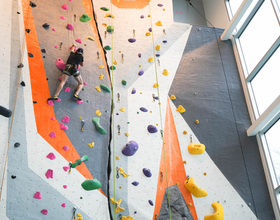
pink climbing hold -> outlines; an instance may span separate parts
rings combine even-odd
[[[69,116],[65,116],[61,121],[64,123],[69,123],[69,118],[70,120]]]
[[[61,16],[59,17],[63,20],[65,20],[67,19],[63,16]]]
[[[71,2],[74,0],[69,0]]]
[[[82,43],[81,39],[79,38],[78,37],[75,41],[79,43]]]
[[[74,30],[74,28],[72,24],[68,23],[67,25],[67,29],[70,30]]]
[[[38,190],[34,195],[33,198],[37,199],[41,199],[41,194]]]
[[[70,92],[71,91],[70,87],[66,87],[64,91],[66,92]]]
[[[85,82],[82,83],[85,85],[87,85],[87,83]]]
[[[54,132],[52,132],[48,135],[52,138],[56,138],[56,136]]]
[[[56,46],[53,47],[58,48],[57,44]]]
[[[83,100],[76,100],[77,104],[79,104],[79,105],[83,103]]]
[[[65,146],[63,148],[64,152],[65,151],[69,150],[69,147]]]
[[[65,68],[66,64],[67,63],[64,63],[62,59],[58,58],[56,61],[56,64],[57,68],[61,69],[62,70]]]
[[[55,118],[53,117],[51,117],[51,120],[55,120]]]
[[[63,168],[66,173],[69,169],[69,166],[64,166]]]
[[[53,106],[54,105],[52,100],[48,100],[48,104],[51,106]]]
[[[62,123],[60,123],[60,129],[65,131],[68,130],[68,126],[67,126]]]
[[[46,157],[50,159],[50,160],[54,160],[56,158],[54,154],[55,153],[49,153]]]
[[[63,207],[66,207],[66,204],[64,203],[63,202],[61,206]]]
[[[45,215],[49,214],[48,213],[48,210],[47,209],[43,209],[42,211],[41,209],[41,213]]]
[[[61,81],[62,78],[61,75],[58,79]],[[68,81],[69,80],[65,81],[68,82]]]
[[[63,186],[66,190],[67,186],[67,185],[63,185]]]
[[[52,30],[52,31],[56,31],[53,27]]]
[[[47,179],[52,178],[53,178],[53,170],[52,169],[48,169],[45,175]]]
[[[182,12],[179,13],[182,14]]]
[[[175,11],[176,14],[178,11]]]
[[[67,4],[65,4],[61,6],[62,9],[67,10],[68,10],[68,8]]]
[[[58,100],[54,100],[57,102],[60,102],[61,100],[59,97]]]

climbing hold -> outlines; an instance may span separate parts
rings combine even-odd
[[[162,7],[163,5],[164,4],[159,4],[156,6]]]
[[[103,48],[106,50],[111,50],[112,48],[108,45]]]
[[[142,107],[139,109],[143,112],[148,112],[148,110],[146,108]]]
[[[19,147],[20,145],[19,141],[18,143],[17,141],[14,145],[14,147]]]
[[[156,54],[156,57],[160,57],[160,54]]]
[[[155,24],[158,26],[163,26],[161,22],[162,21],[157,21]]]
[[[177,109],[175,110],[178,111],[180,113],[184,113],[186,111],[182,105],[179,105]]]
[[[160,45],[156,45],[156,50],[159,51],[160,51],[161,47]]]
[[[129,216],[121,216],[123,217],[119,220],[133,220],[133,217],[132,217],[128,215]]]
[[[199,155],[204,153],[205,149],[205,145],[203,144],[189,144],[188,146],[188,150],[190,154],[195,155]]]
[[[26,29],[26,31],[28,34],[31,30],[30,29]]]
[[[192,203],[188,203],[188,206],[192,206]]]
[[[87,13],[86,13],[82,15],[79,20],[82,22],[86,22],[92,19],[91,18]]]
[[[146,36],[150,36],[152,34],[150,32],[146,32]]]
[[[60,123],[60,129],[65,131],[68,130],[68,126],[67,126],[62,123]]]
[[[140,18],[143,19],[144,17],[144,15],[141,15]]]
[[[23,80],[20,84],[24,87],[26,86],[25,82]]]
[[[114,65],[112,66],[110,66],[110,70],[115,70],[116,68]]]
[[[118,64],[116,60],[116,58],[113,63],[115,65],[117,65]]]
[[[99,87],[97,85],[95,88],[99,93],[101,91]]]
[[[125,132],[125,134],[124,132],[125,136],[129,137],[129,134]]]
[[[63,146],[63,150],[65,151],[69,150],[69,147],[65,146]]]
[[[151,56],[148,60],[148,62],[152,62],[153,61],[153,57]]]
[[[155,88],[159,87],[159,85],[160,84],[156,83],[152,86]]]
[[[120,199],[116,201],[114,198],[110,198],[111,203],[112,203],[118,206],[115,208],[115,213],[118,213],[125,210],[125,209],[120,207],[120,205],[122,201],[122,199]]]
[[[59,17],[63,20],[65,20],[67,19],[63,16],[61,16]]]
[[[205,176],[208,174],[205,172],[202,174]]]
[[[185,136],[187,133],[187,131],[184,130],[183,133]]]
[[[72,24],[68,23],[66,27],[67,27],[68,30],[74,30],[74,28]]]
[[[58,48],[57,44],[56,46],[53,47]]]
[[[134,87],[131,92],[131,94],[135,94],[136,93],[136,89]]]
[[[187,164],[187,161],[183,161],[184,164]]]
[[[47,209],[43,209],[42,211],[41,209],[41,213],[45,215],[49,214],[48,213],[48,210]]]
[[[150,17],[150,15],[147,16]],[[149,1],[150,3],[150,0]]]
[[[100,122],[100,118],[96,117],[92,119],[92,121],[94,124],[97,130],[100,134],[107,134],[106,130],[101,126],[99,122]]]
[[[38,190],[34,195],[33,198],[37,199],[41,199],[41,194]]]
[[[87,145],[91,148],[94,147],[95,142],[94,144],[94,142],[90,143]]]
[[[149,169],[145,168],[142,169],[144,170],[142,170],[145,176],[147,177],[151,177],[152,175],[151,171]]]
[[[89,159],[87,155],[83,155],[82,157],[76,160],[76,162],[72,163],[70,163],[70,168],[75,168],[83,162],[88,161],[88,159]]]
[[[107,24],[106,23],[102,23],[103,26],[106,27],[107,27]]]
[[[144,70],[141,69],[138,73],[139,76],[142,76],[144,74]]]
[[[70,92],[71,91],[70,87],[66,87],[64,91],[66,92]]]
[[[167,43],[167,40],[163,40],[163,43]]]
[[[28,53],[28,56],[32,58],[35,56],[31,53]]]
[[[47,179],[52,178],[53,178],[53,170],[52,169],[48,169],[46,173],[45,174],[45,175]]]
[[[114,31],[114,27],[112,26],[107,26],[107,32],[112,33]]]
[[[149,28],[148,31],[151,32],[152,32],[152,28]]]
[[[75,41],[79,43],[82,43],[81,39],[79,38],[78,37]]]
[[[100,88],[105,91],[109,93],[111,93],[111,91],[108,87],[103,84],[100,84]]]
[[[101,188],[102,185],[101,184],[96,178],[92,179],[88,179],[84,181],[81,185],[83,188],[83,189],[87,191],[94,190]]]
[[[103,7],[99,8],[104,11],[109,11],[109,8]]]
[[[68,166],[64,166],[63,169],[66,173],[68,171],[70,167]]]
[[[131,185],[138,186],[139,184],[139,182],[135,181],[131,183],[133,184]]]
[[[119,109],[120,111],[125,112],[126,108],[125,107],[121,107],[123,108]]]
[[[195,123],[198,124],[199,124],[199,120],[195,120]]]
[[[216,202],[212,203],[211,206],[215,209],[215,213],[208,215],[204,216],[204,220],[223,220],[224,218],[224,211],[223,207],[220,203]]]
[[[46,30],[48,30],[50,26],[48,23],[45,23],[41,26]]]
[[[56,138],[56,136],[54,132],[52,132],[48,135],[52,138]]]
[[[141,58],[141,53],[140,54],[139,52],[138,57]]]
[[[54,160],[56,158],[54,154],[55,153],[50,153],[45,157],[48,158],[51,160]]]
[[[152,201],[153,200],[148,200],[149,203],[152,207],[154,205]]]
[[[63,185],[63,188],[67,189],[67,185]]]
[[[133,156],[135,154],[139,147],[137,143],[134,141],[129,141],[124,147],[122,150],[122,153],[126,156]]]
[[[17,177],[13,175],[12,174],[11,178],[14,179]]]
[[[80,105],[81,104],[83,103],[83,100],[76,100],[76,103]]]
[[[126,86],[127,82],[126,80],[122,80],[122,85]]]
[[[42,54],[43,53],[46,53],[46,50],[45,49],[41,49]]]
[[[171,100],[175,100],[176,98],[176,96],[174,95],[172,95],[170,96]]]
[[[107,17],[115,18],[114,17],[111,13],[106,13],[105,17],[104,15],[105,19]]]
[[[195,183],[193,177],[189,177],[185,182],[184,184],[187,189],[196,197],[204,197],[208,195],[208,193],[204,190],[198,187]]]
[[[120,173],[122,175],[124,176],[122,177],[129,177],[130,175],[125,173],[123,169],[124,168],[119,167]]]
[[[64,123],[69,123],[69,118],[70,120],[69,116],[66,116],[60,121]]]
[[[100,74],[99,79],[102,80],[103,80],[104,75],[102,74]]]
[[[64,203],[61,204],[62,207],[66,207],[66,204]]]
[[[136,39],[134,38],[130,38],[127,40],[131,43],[137,42],[136,41]]]
[[[62,9],[67,10],[68,10],[68,8],[67,4],[63,4],[61,7]]]
[[[30,2],[30,6],[33,8],[37,6],[36,4],[31,1]]]
[[[104,68],[104,65],[100,65],[99,68],[102,69]]]
[[[101,112],[99,110],[95,110],[97,111],[95,112],[97,116],[101,116]]]
[[[147,128],[149,133],[155,133],[159,130],[155,127],[157,126],[151,125],[150,124]]]
[[[90,36],[87,36],[86,39],[93,41],[94,41],[94,38]]]
[[[52,31],[56,31],[53,27],[52,30]],[[45,58],[44,55],[43,58]]]

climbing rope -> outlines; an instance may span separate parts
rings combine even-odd
[[[162,143],[164,158],[164,162],[166,178],[167,191],[168,203],[169,214],[170,220],[172,220],[171,216],[170,199],[169,193],[168,176],[167,171],[166,156],[165,151],[164,136],[162,118],[161,100],[160,97],[159,86],[158,86],[157,86],[157,90],[159,103],[160,123],[161,129]],[[150,0],[149,1],[149,12],[151,24],[152,31],[151,32],[152,38],[154,62],[155,66],[156,83],[159,85],[158,83],[158,78],[157,67],[155,51],[155,45],[154,41],[153,28],[152,16],[151,11]]]

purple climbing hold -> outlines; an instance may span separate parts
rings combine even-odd
[[[136,152],[138,149],[139,148],[137,143],[134,141],[129,141],[126,145],[122,150],[122,153],[126,156],[133,156]]]
[[[143,112],[148,112],[148,110],[146,108],[142,107],[139,109]]]
[[[144,17],[144,15],[142,15],[139,17],[143,19]]]
[[[141,53],[140,54],[139,52],[138,57],[141,58]]]
[[[148,128],[147,128],[149,133],[155,133],[159,130],[155,127],[157,126],[151,125],[149,125]]]
[[[135,181],[131,183],[133,184],[131,185],[138,186],[139,184],[139,182]]]
[[[134,88],[133,87],[131,94],[135,94],[136,93],[136,89]]]
[[[163,43],[167,43],[167,40],[163,40]]]
[[[142,76],[144,74],[144,70],[141,69],[138,73],[139,76]]]
[[[163,7],[163,4],[159,4],[156,6]]]
[[[148,32],[152,32],[152,28],[147,29],[150,31]]]
[[[160,57],[160,54],[156,54],[156,57]]]
[[[148,200],[149,203],[152,207],[154,205],[152,201],[153,200]]]
[[[137,42],[136,41],[136,39],[134,38],[130,38],[127,40],[131,43]]]
[[[119,115],[119,113],[116,113],[116,115]]]
[[[151,177],[152,175],[151,171],[149,169],[145,168],[143,168],[143,172],[146,177]]]

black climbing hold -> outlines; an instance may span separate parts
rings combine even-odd
[[[11,178],[14,179],[17,177],[13,175],[12,174]]]
[[[41,26],[45,29],[48,30],[50,26],[48,23],[45,23]]]
[[[2,115],[8,118],[12,115],[12,111],[0,105],[0,115]]]
[[[31,30],[30,29],[26,29],[26,31],[28,34]]]
[[[20,145],[19,141],[18,143],[17,141],[14,145],[14,147],[19,147]]]
[[[20,83],[24,88],[25,86],[26,85],[24,81],[23,81]]]
[[[48,78],[45,79],[48,80]]]
[[[43,53],[46,53],[46,50],[45,49],[41,49],[42,54]]]
[[[20,12],[17,12],[17,14],[20,14]]]
[[[33,101],[34,104],[38,103],[36,102],[38,101]]]
[[[33,57],[35,56],[31,53],[28,53],[28,56],[32,58]]]
[[[42,57],[45,58],[45,56]]]
[[[21,68],[23,68],[25,66],[21,63],[16,67]]]
[[[134,211],[134,214],[138,213],[136,212],[138,211]]]
[[[31,1],[30,2],[30,6],[33,8],[37,6],[36,4]]]

